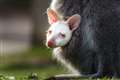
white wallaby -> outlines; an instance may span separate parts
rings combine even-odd
[[[78,28],[80,23],[81,17],[81,16],[77,14],[75,14],[70,17],[65,21],[64,19],[60,19],[58,16],[52,9],[48,8],[47,11],[48,19],[50,26],[48,30],[47,31],[46,37],[47,41],[46,40],[46,45],[51,48],[60,47],[64,46],[68,43],[72,36],[72,32],[76,29],[77,29],[77,26]]]

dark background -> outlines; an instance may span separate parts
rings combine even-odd
[[[47,48],[45,45],[45,32],[49,26],[47,20],[46,10],[48,7],[50,3],[50,0],[0,0],[0,74],[2,74],[8,76],[12,76],[19,79],[17,80],[19,80],[25,76],[30,74],[33,73],[37,73],[40,79],[42,78],[46,78],[47,77],[55,74],[64,72],[64,71],[60,66],[59,64],[56,64],[56,61],[52,59],[51,52],[52,54],[52,50]]]

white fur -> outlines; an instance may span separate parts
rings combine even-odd
[[[56,13],[57,11],[62,5],[62,3],[60,3],[64,0],[52,0],[51,5],[50,3],[50,8],[54,10]]]
[[[68,24],[63,21],[57,21],[57,22],[52,24],[48,30],[49,32],[49,30],[53,32],[51,34],[47,33],[47,39],[46,46],[48,42],[48,41],[52,40],[56,41],[54,43],[56,48],[57,47],[60,46],[58,47],[66,45],[69,41],[71,39],[72,33],[72,32],[69,28]],[[59,37],[59,33],[61,33],[65,34],[65,38],[61,38]],[[62,43],[62,44],[61,45],[61,43]]]
[[[73,19],[73,17],[69,19],[67,20],[69,21],[60,21],[60,20],[52,24],[51,25],[48,30],[49,32],[49,30],[53,32],[51,34],[47,33],[46,37],[47,36],[46,46],[47,45],[48,47],[48,41],[52,40],[56,41],[54,42],[55,44],[53,51],[53,57],[57,59],[59,61],[65,66],[73,73],[77,75],[75,76],[79,76],[80,75],[79,71],[74,68],[69,61],[65,60],[65,59],[62,54],[63,54],[62,49],[61,45],[62,46],[64,46],[68,43],[72,36],[72,32],[78,27],[79,27],[80,19],[80,15],[78,16],[75,17],[75,15]],[[62,5],[62,4],[64,0],[52,0],[51,5],[50,3],[50,8],[57,13],[57,16],[58,14],[60,18],[61,16],[61,20],[63,18],[62,14],[59,13],[58,10]],[[65,38],[63,39],[62,40],[59,36],[59,33],[61,33],[65,34]],[[70,31],[70,26],[68,25],[72,22],[74,24],[72,29]],[[60,42],[64,42],[64,44],[59,44]],[[77,23],[78,25],[75,24]]]
[[[58,21],[54,23],[53,23],[48,30],[49,31],[50,30],[53,32],[51,34],[47,34],[47,40],[46,45],[48,41],[52,39],[55,39],[55,44],[57,47],[53,49],[53,57],[57,59],[59,61],[65,66],[69,69],[67,70],[71,70],[69,71],[75,74],[78,75],[80,74],[79,71],[74,68],[69,61],[65,60],[63,56],[62,55],[62,50],[61,46],[63,46],[67,44],[71,38],[72,36],[72,32],[74,31],[70,30],[68,23],[64,21]],[[58,35],[60,32],[65,34],[66,35],[65,39],[58,38],[60,37]],[[59,45],[59,41],[60,42],[63,41],[65,42],[64,45]]]
[[[62,50],[61,47],[56,47],[58,48],[54,48],[53,53],[53,57],[56,58],[58,58],[56,59],[62,63],[62,64],[68,68],[68,71],[69,69],[72,73],[76,74],[80,74],[79,71],[76,70],[71,64],[71,63],[64,59],[62,55],[60,54],[62,54]]]

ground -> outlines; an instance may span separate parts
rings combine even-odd
[[[64,68],[59,64],[58,64],[53,60],[52,59],[51,53],[52,53],[51,49],[47,49],[46,47],[34,47],[32,48],[28,51],[21,54],[15,54],[7,56],[1,56],[0,59],[0,80],[44,80],[44,79],[57,74],[65,73],[68,71]],[[110,79],[104,78],[104,79],[101,80],[110,80]],[[118,79],[112,79],[113,80],[120,80]],[[84,79],[80,79],[78,80],[82,80]],[[99,80],[100,80],[100,79],[96,79]],[[87,78],[86,80],[88,80]]]
[[[34,74],[37,75],[38,79],[41,80],[42,80],[53,75],[63,73],[65,72],[65,69],[64,69],[58,64],[53,60],[52,61],[52,57],[51,55],[52,51],[51,50],[46,48],[47,47],[34,47],[32,48],[28,51],[23,53],[15,54],[10,54],[6,56],[1,56],[0,59],[0,80],[11,80],[13,79],[8,79],[9,77],[11,78],[15,78],[15,80],[26,80],[30,76],[32,75],[30,74]]]

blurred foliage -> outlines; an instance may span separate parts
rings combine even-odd
[[[52,59],[51,56],[52,58],[51,53],[52,53],[51,49],[49,49],[45,47],[34,47],[30,48],[30,50],[25,52],[14,54],[16,53],[12,54],[2,55],[0,57],[0,61],[1,65],[0,63],[1,67],[3,63],[4,65],[7,64],[14,64],[15,65],[20,64],[24,65],[25,64],[29,65],[29,64],[33,65],[31,64],[36,65],[43,64],[52,63]]]
[[[49,49],[45,47],[32,47],[29,51],[21,53],[22,54],[17,53],[19,54],[15,54],[4,56],[0,56],[0,62],[1,60],[0,69],[0,80],[38,80],[36,79],[40,80],[43,80],[54,75],[67,73],[67,70],[62,67],[58,64],[55,63],[52,59],[51,52],[52,54],[51,49]],[[102,79],[96,79],[99,80],[110,80],[109,78],[104,78]],[[112,80],[120,80],[118,79],[114,79],[114,77]],[[74,79],[77,80],[84,80],[82,79]],[[88,79],[83,79],[86,80],[90,80]]]
[[[15,78],[15,80],[30,80],[27,78],[30,78],[31,73],[35,73],[37,76],[39,80],[43,80],[44,78],[49,77],[58,73],[64,73],[65,71],[65,69],[61,69],[63,68],[58,64],[58,65],[53,61],[51,57],[52,57],[51,54],[51,49],[49,49],[43,46],[42,47],[38,46],[35,46],[33,47],[28,51],[22,53],[14,54],[10,54],[6,56],[5,55],[0,56],[0,75],[1,73],[0,78],[0,80],[13,80],[8,78]]]
[[[63,73],[64,71],[61,67],[57,66],[45,66],[47,67],[38,68],[24,69],[9,70],[2,70],[1,72],[1,76],[2,78],[15,77],[15,80],[26,80],[30,79],[35,76],[37,76],[39,80],[42,80],[48,77],[52,76],[56,74]],[[10,79],[6,79],[4,80],[8,80]],[[37,75],[32,75],[35,74]],[[1,77],[0,79],[1,80]]]

